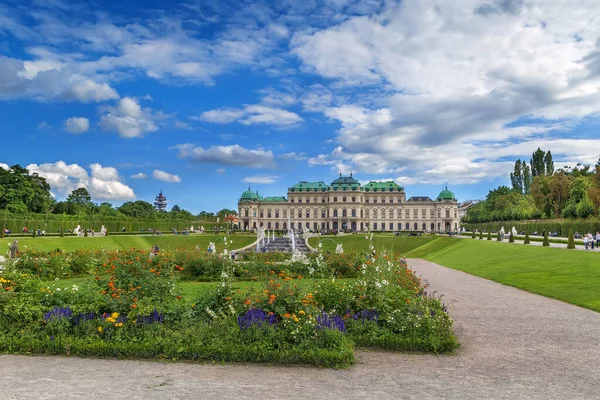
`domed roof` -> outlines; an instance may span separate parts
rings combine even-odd
[[[438,201],[450,200],[451,201],[456,201],[456,198],[453,192],[449,190],[448,189],[446,185],[446,188],[441,192],[440,193],[437,198]]]
[[[361,186],[359,182],[350,175],[345,177],[340,173],[340,177],[333,181],[330,186],[333,190],[337,190],[340,188],[343,190],[351,189],[352,190],[360,190]]]
[[[255,201],[259,199],[259,197],[257,193],[251,191],[249,187],[248,190],[242,193],[240,200],[243,201]]]

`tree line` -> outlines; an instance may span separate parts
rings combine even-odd
[[[23,215],[28,213],[43,214],[57,214],[86,217],[90,216],[123,217],[151,219],[197,220],[210,221],[222,221],[224,216],[230,214],[238,215],[236,210],[224,208],[215,213],[203,211],[195,215],[177,205],[173,206],[170,211],[159,211],[150,203],[142,200],[128,201],[117,207],[108,202],[97,203],[93,202],[88,190],[84,188],[78,188],[71,191],[64,201],[57,201],[51,192],[51,188],[46,179],[17,164],[12,166],[7,170],[0,167],[0,211],[14,215]]]
[[[511,187],[501,186],[490,191],[484,200],[470,207],[463,219],[463,223],[475,223],[497,221],[556,218],[584,218],[600,216],[600,157],[595,166],[578,164],[574,167],[566,166],[556,169],[550,151],[545,152],[539,148],[533,154],[529,162],[520,159],[515,162],[514,169],[510,175]]]

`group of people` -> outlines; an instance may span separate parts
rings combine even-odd
[[[588,233],[583,235],[583,243],[586,250],[590,249],[593,250],[595,246],[599,248],[600,248],[600,232],[596,232],[595,236],[592,234],[588,232]]]

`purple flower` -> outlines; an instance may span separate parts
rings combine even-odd
[[[262,327],[262,324],[266,322],[267,324],[272,326],[276,324],[276,316],[273,314],[268,314],[264,311],[260,309],[253,308],[248,310],[244,315],[238,317],[238,325],[242,331],[243,330],[248,329],[253,326]]]
[[[54,319],[59,320],[63,318],[70,318],[73,314],[71,309],[68,307],[64,308],[54,307],[54,309],[53,309],[44,315],[44,321],[48,322],[49,321]]]
[[[317,320],[316,329],[333,329],[338,330],[343,333],[347,332],[346,331],[345,323],[342,317],[338,315],[330,315],[324,312],[317,316]]]

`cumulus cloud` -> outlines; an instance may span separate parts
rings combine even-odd
[[[188,159],[199,162],[238,166],[242,166],[250,168],[274,168],[274,156],[271,150],[266,151],[261,149],[255,150],[247,149],[238,145],[220,146],[213,146],[206,149],[202,147],[189,144],[175,146],[174,148],[178,149],[178,158]]]
[[[163,117],[155,113],[152,109],[148,108],[143,109],[136,99],[128,97],[120,99],[116,106],[107,108],[107,113],[101,116],[100,123],[101,128],[108,131],[116,131],[121,137],[130,138],[142,137],[144,134],[158,130],[157,120]]]
[[[75,134],[86,133],[89,129],[89,119],[82,117],[72,117],[65,120],[64,125],[64,129],[68,132]]]
[[[336,138],[338,146],[334,152],[309,159],[309,165],[335,165],[345,163],[360,171],[381,174],[412,172],[424,183],[448,180],[469,183],[507,175],[510,163],[496,156],[498,149],[512,149],[507,158],[528,157],[538,146],[566,157],[590,159],[598,156],[595,144],[583,150],[578,139],[563,139],[559,148],[557,136],[563,136],[585,118],[596,118],[600,110],[600,27],[594,23],[594,14],[600,10],[600,5],[581,1],[548,4],[543,1],[468,0],[459,2],[440,2],[432,0],[407,0],[397,4],[390,4],[373,15],[348,17],[331,26],[294,33],[291,49],[301,60],[305,69],[333,82],[328,88],[319,88],[323,96],[307,95],[301,101],[306,111],[319,111],[341,125]],[[362,96],[349,96],[342,102],[334,100],[329,95],[343,94],[360,87]]]
[[[132,175],[131,176],[132,179],[147,179],[147,175],[143,173],[139,172],[141,173],[139,173]]]
[[[181,178],[177,175],[171,174],[167,172],[160,170],[154,170],[152,176],[154,179],[166,182],[172,182],[177,183],[181,182]]]
[[[0,163],[0,168],[1,168],[8,171],[10,168],[8,164],[4,163]]]
[[[291,152],[287,153],[279,154],[278,157],[284,160],[294,160],[298,161],[303,160],[309,159],[308,158],[305,153],[302,153]]]
[[[270,184],[275,182],[278,178],[277,176],[271,175],[253,175],[255,176],[250,176],[243,178],[243,182],[249,183],[262,184]]]
[[[208,122],[222,124],[236,122],[246,125],[262,124],[271,125],[279,127],[288,127],[296,125],[304,121],[298,114],[278,108],[262,105],[246,105],[241,109],[218,109],[207,111],[201,114],[199,119]]]
[[[76,164],[67,164],[63,161],[59,161],[55,163],[47,163],[39,165],[33,164],[28,165],[27,168],[31,173],[36,173],[45,178],[50,185],[53,191],[61,193],[65,196],[69,194],[72,190],[82,187],[87,189],[93,199],[102,200],[130,200],[135,199],[134,191],[128,186],[124,184],[117,170],[112,167],[104,167],[100,164],[96,163],[90,165],[91,174],[84,168]]]
[[[185,130],[194,130],[194,128],[187,123],[182,121],[176,120],[174,124],[175,128]]]

